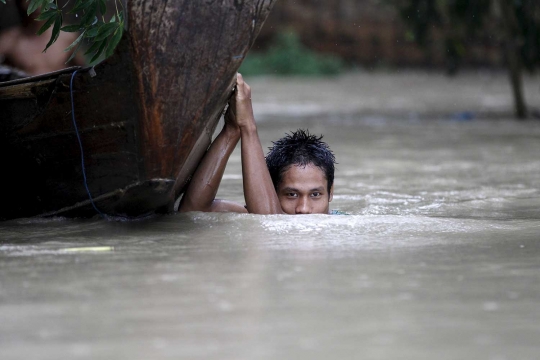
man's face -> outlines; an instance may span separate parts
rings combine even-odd
[[[329,214],[329,203],[332,199],[333,195],[333,185],[328,193],[327,186],[328,182],[323,171],[316,166],[309,164],[305,166],[292,165],[284,172],[281,183],[277,191],[278,197],[283,211],[288,214]]]

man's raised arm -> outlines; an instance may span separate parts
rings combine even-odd
[[[227,162],[231,154],[240,138],[240,130],[231,117],[230,107],[225,116],[225,125],[210,147],[197,168],[185,192],[180,204],[178,211],[181,212],[193,211],[214,212],[246,212],[247,210],[240,204],[230,201],[215,199]]]
[[[241,133],[241,149],[242,169],[244,193],[247,209],[249,213],[263,214],[282,214],[283,212],[266,164],[255,121],[252,108],[251,95],[251,89],[244,81],[242,76],[238,74],[237,81],[236,100],[235,105],[232,110]]]

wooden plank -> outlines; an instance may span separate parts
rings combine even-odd
[[[34,83],[28,83],[13,85],[3,88],[0,92],[0,101],[5,100],[19,99],[34,98],[36,97],[36,88],[45,87],[56,81],[55,79],[48,80],[38,81]]]

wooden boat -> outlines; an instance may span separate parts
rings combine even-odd
[[[0,179],[0,218],[7,219],[40,215],[44,216],[91,217],[96,213],[85,187],[79,145],[72,120],[70,82],[74,70],[73,96],[76,122],[81,137],[88,188],[99,211],[110,216],[137,217],[174,211],[174,205],[208,146],[221,113],[226,105],[235,81],[235,75],[273,5],[274,0],[171,0],[163,2],[142,0],[126,2],[128,29],[113,56],[91,69],[71,68],[30,78],[0,83],[0,164],[3,170]]]

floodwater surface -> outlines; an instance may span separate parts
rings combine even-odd
[[[400,119],[349,114],[330,114],[306,117],[261,116],[259,130],[265,148],[285,132],[301,127],[324,136],[338,158],[333,207],[350,215],[263,216],[244,214],[173,214],[129,222],[101,220],[21,219],[0,223],[0,359],[12,359],[354,359],[539,359],[540,347],[540,124],[532,122],[474,120],[446,117]],[[218,194],[222,198],[242,201],[239,152],[233,154]]]

